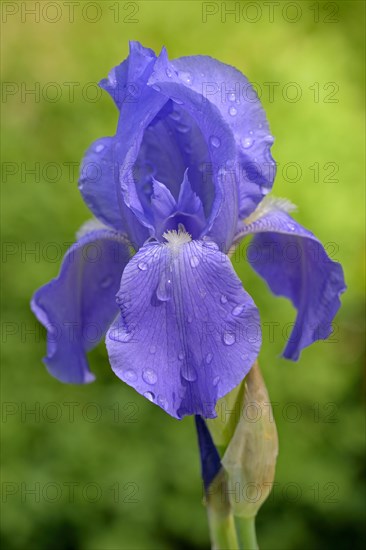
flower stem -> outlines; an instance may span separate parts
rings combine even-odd
[[[227,496],[225,475],[222,469],[211,485],[209,493],[206,496],[206,503],[212,550],[239,550],[234,518],[231,511]]]
[[[239,535],[240,545],[241,550],[259,550],[258,544],[256,539],[255,522],[255,517],[248,518],[242,517],[236,517],[236,522],[237,530]]]

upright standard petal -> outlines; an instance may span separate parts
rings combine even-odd
[[[165,235],[168,242],[164,244],[147,243],[131,260],[124,271],[117,299],[122,313],[109,330],[106,341],[111,364],[116,374],[140,393],[161,407],[174,417],[181,418],[186,415],[199,414],[205,417],[216,417],[215,406],[217,400],[235,387],[243,378],[252,366],[259,351],[261,342],[260,322],[257,310],[250,296],[245,292],[228,259],[213,242],[191,241],[187,232],[171,232]]]
[[[229,249],[235,232],[238,215],[238,190],[236,178],[230,172],[235,171],[236,151],[235,142],[232,130],[222,116],[217,106],[208,101],[203,101],[201,90],[197,91],[183,82],[169,62],[166,52],[164,48],[154,66],[154,71],[148,81],[148,85],[180,106],[180,108],[189,114],[198,126],[208,145],[210,158],[209,168],[210,172],[209,177],[203,172],[197,180],[193,179],[189,176],[194,192],[200,197],[206,214],[208,218],[206,232],[225,252]],[[207,202],[211,206],[207,212]],[[213,180],[213,186],[207,187]]]
[[[262,208],[263,216],[259,205],[258,215],[254,214],[247,219],[247,224],[243,223],[240,234],[243,237],[250,234],[255,234],[249,250],[249,260],[255,271],[265,279],[274,294],[289,298],[298,311],[295,323],[283,354],[286,359],[298,360],[302,349],[317,340],[326,338],[332,333],[332,321],[340,306],[340,296],[346,289],[341,265],[328,257],[324,248],[315,236],[292,219],[283,209]]]
[[[188,88],[193,90],[201,95],[202,102],[208,102],[215,106],[220,112],[222,117],[232,130],[236,144],[236,166],[239,185],[240,207],[240,215],[245,216],[249,214],[272,187],[276,171],[276,166],[271,154],[271,147],[274,141],[272,137],[263,107],[254,88],[245,76],[235,68],[210,57],[199,55],[188,57],[182,57],[171,61],[167,69],[173,75],[177,75],[181,82]]]
[[[38,320],[45,326],[48,332],[47,343],[47,354],[44,361],[50,373],[61,381],[69,383],[84,383],[92,381],[94,377],[89,370],[86,353],[98,344],[118,312],[115,295],[119,287],[122,272],[129,258],[129,250],[124,240],[117,233],[107,230],[97,230],[85,235],[69,249],[64,259],[59,276],[38,290],[33,297],[31,307]]]

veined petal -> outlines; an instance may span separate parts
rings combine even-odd
[[[289,216],[283,207],[272,210],[266,209],[263,216],[257,217],[253,214],[251,223],[242,225],[240,236],[255,234],[251,244],[251,256],[249,260],[255,271],[265,279],[274,294],[289,298],[298,311],[295,324],[282,356],[288,359],[297,360],[302,349],[317,340],[327,338],[332,332],[332,321],[340,306],[340,296],[346,289],[342,267],[339,263],[331,260],[322,245],[312,233],[304,228]]]
[[[97,230],[84,235],[69,250],[64,258],[59,276],[39,289],[32,298],[31,308],[38,319],[48,330],[47,345],[47,354],[44,361],[50,373],[61,381],[69,383],[84,383],[93,381],[94,376],[89,370],[86,353],[98,344],[118,312],[115,295],[119,287],[122,272],[129,258],[129,250],[124,240],[117,233],[107,230]]]
[[[260,323],[257,309],[249,295],[245,292],[228,259],[213,242],[191,241],[186,233],[169,232],[166,236],[167,244],[147,243],[131,260],[124,271],[117,299],[122,313],[109,330],[106,341],[111,364],[115,373],[140,393],[161,407],[174,417],[181,418],[186,415],[199,414],[205,417],[216,417],[215,406],[217,400],[236,386],[250,369],[259,351],[261,340]]]

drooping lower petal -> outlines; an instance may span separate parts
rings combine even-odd
[[[332,333],[332,322],[340,306],[340,296],[346,289],[342,267],[339,263],[331,260],[322,245],[314,235],[292,219],[287,213],[280,209],[266,210],[263,216],[256,217],[255,212],[247,225],[243,224],[240,235],[255,234],[251,244],[249,261],[256,272],[265,279],[274,294],[289,298],[298,311],[295,323],[283,354],[286,359],[297,360],[302,349],[317,340],[326,338]]]
[[[115,295],[119,287],[122,272],[129,258],[129,250],[125,242],[117,233],[107,230],[97,230],[84,235],[69,250],[64,259],[59,276],[39,289],[32,298],[31,308],[38,319],[48,330],[47,343],[47,354],[44,361],[50,373],[61,381],[69,383],[82,383],[91,382],[94,378],[88,367],[86,352],[96,346],[103,336],[118,312]]]
[[[170,232],[166,237],[167,244],[148,243],[134,256],[125,269],[117,298],[122,313],[109,330],[106,341],[112,368],[119,377],[149,399],[177,418],[192,414],[200,414],[205,417],[216,417],[215,406],[217,400],[236,386],[250,369],[260,349],[261,336],[258,312],[250,296],[245,292],[228,259],[213,242],[191,241],[187,233]]]

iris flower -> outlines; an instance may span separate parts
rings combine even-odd
[[[261,345],[260,319],[257,308],[234,271],[228,255],[231,247],[248,235],[254,235],[255,254],[248,260],[274,293],[289,298],[297,310],[296,322],[283,354],[285,358],[297,360],[302,349],[318,339],[329,336],[332,320],[340,305],[339,296],[345,289],[341,265],[330,260],[317,238],[290,217],[291,204],[286,200],[269,198],[276,167],[269,151],[273,142],[264,111],[248,80],[236,69],[207,56],[184,57],[170,61],[164,48],[159,56],[132,41],[128,58],[112,70],[101,85],[112,97],[120,113],[115,136],[98,139],[87,151],[81,167],[80,193],[95,217],[80,230],[77,241],[66,254],[58,277],[38,290],[32,299],[32,310],[48,331],[46,366],[52,375],[65,383],[86,383],[95,379],[88,366],[87,353],[105,334],[110,363],[117,376],[174,417],[197,414],[207,418],[215,417],[215,403],[241,382],[255,361]],[[296,262],[283,252],[292,246],[297,252]]]

